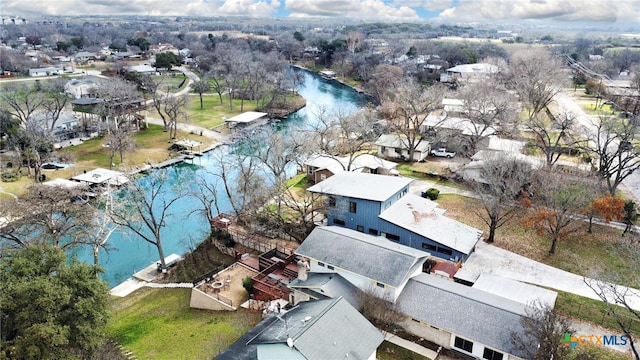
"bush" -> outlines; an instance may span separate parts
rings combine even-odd
[[[243,277],[242,284],[246,291],[250,294],[254,293],[253,292],[252,280],[250,276],[248,276],[244,278]]]
[[[422,197],[427,198],[428,198],[431,200],[435,200],[438,198],[439,194],[440,191],[438,189],[434,188],[429,188],[427,191],[422,193]]]
[[[2,182],[14,182],[19,180],[20,179],[20,175],[16,173],[12,172],[6,172],[1,175]]]

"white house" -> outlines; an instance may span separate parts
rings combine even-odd
[[[64,68],[60,67],[47,67],[45,68],[41,68],[29,69],[29,76],[34,77],[48,76],[55,75],[59,75],[64,73]]]
[[[336,157],[328,155],[318,154],[314,154],[307,159],[304,163],[306,170],[307,178],[315,183],[317,183],[331,176],[347,170],[354,172],[361,172],[386,175],[397,175],[396,167],[397,163],[385,160],[370,154],[362,154],[358,155],[353,158],[347,157]]]
[[[475,63],[473,64],[466,64],[455,66],[446,70],[446,72],[441,74],[440,82],[469,81],[477,80],[486,78],[492,74],[497,73],[499,69],[497,66],[486,63]]]

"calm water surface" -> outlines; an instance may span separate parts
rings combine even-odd
[[[356,110],[364,103],[364,99],[351,89],[332,82],[328,82],[313,74],[304,72],[304,81],[298,92],[306,99],[307,106],[289,116],[284,126],[312,123],[316,120],[320,109],[350,113]],[[106,270],[102,277],[113,287],[130,277],[135,272],[157,261],[158,257],[156,248],[135,235],[116,230],[107,241],[112,249],[107,252],[100,250],[100,265]],[[197,208],[198,203],[192,199],[180,199],[172,208],[172,213],[167,219],[168,224],[162,231],[162,240],[165,256],[175,253],[184,254],[192,249],[208,235],[209,225],[203,215],[191,211]],[[207,176],[213,180],[213,176],[206,171],[216,173],[219,168],[217,159],[221,152],[230,151],[229,147],[222,146],[194,160],[194,164],[182,164],[157,171],[166,171],[173,182],[180,177],[186,182],[200,176]],[[86,248],[74,253],[79,259],[89,262],[93,261],[92,252]],[[221,198],[220,202],[222,211],[230,211],[229,199]]]

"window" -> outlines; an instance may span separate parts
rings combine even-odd
[[[326,180],[327,176],[326,178],[326,174],[320,174],[320,179],[321,181]]]
[[[361,225],[357,225],[356,230],[359,232],[364,232],[364,227]]]
[[[318,266],[323,267],[325,267],[325,264],[323,263],[318,261]]]
[[[483,359],[492,360],[502,360],[503,358],[503,354],[499,352],[488,348],[484,348],[483,357]]]
[[[329,196],[329,206],[331,207],[335,207],[336,205],[336,198],[333,196]]]
[[[473,342],[472,342],[468,340],[457,337],[455,337],[454,346],[455,347],[459,349],[463,350],[469,353],[472,353],[473,347]]]
[[[334,224],[342,226],[346,226],[344,225],[346,224],[344,220],[336,219],[334,217],[333,222]]]
[[[357,211],[357,203],[355,202],[350,202],[349,205],[349,212],[354,213],[358,212]]]
[[[422,248],[431,251],[436,251],[437,247],[434,245],[427,243],[422,243]]]
[[[334,266],[330,265],[327,265],[327,268],[330,270],[334,270],[335,269]]]
[[[394,241],[399,241],[400,239],[400,237],[398,235],[392,234],[387,233],[386,236],[387,239]]]
[[[369,228],[369,234],[372,235],[376,236],[378,235],[378,231],[377,229]]]
[[[452,255],[452,250],[447,248],[439,247],[438,248],[438,252],[439,252],[446,255]]]
[[[309,175],[313,175],[314,171],[314,168],[310,166],[307,166],[307,170]]]
[[[385,288],[385,284],[378,282],[376,282],[376,286],[381,288]]]
[[[386,147],[382,146],[381,148],[381,152],[384,153],[386,152]]]

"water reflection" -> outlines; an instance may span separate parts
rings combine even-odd
[[[298,92],[306,99],[307,105],[276,126],[267,126],[255,131],[287,131],[298,125],[314,124],[317,120],[317,115],[324,109],[331,111],[338,111],[343,114],[351,113],[364,104],[365,99],[351,89],[334,82],[328,82],[303,70],[304,79]],[[106,271],[103,277],[112,287],[130,277],[135,272],[157,261],[158,257],[156,247],[118,228],[108,240],[112,250],[108,252],[100,251],[100,264]],[[192,199],[184,198],[177,201],[172,208],[171,214],[167,219],[168,224],[161,233],[165,256],[175,253],[182,254],[191,250],[208,234],[209,226],[204,216],[195,210],[202,205]],[[218,201],[221,211],[230,212],[232,208],[219,180],[220,160],[233,151],[242,151],[241,141],[239,147],[231,146],[222,146],[192,161],[157,171],[164,171],[174,181],[185,187],[195,186],[200,176],[212,184],[218,184],[220,197]],[[82,260],[89,262],[93,261],[91,249],[81,249],[73,253]]]

